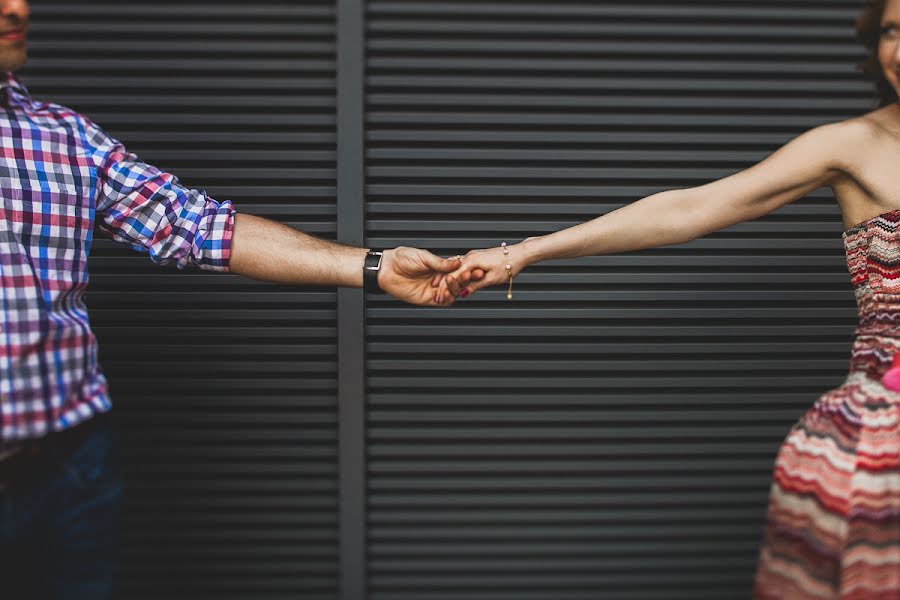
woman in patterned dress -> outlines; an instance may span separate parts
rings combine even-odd
[[[742,172],[699,187],[654,194],[601,217],[549,235],[530,238],[518,244],[468,253],[460,270],[441,281],[435,299],[446,302],[455,295],[462,297],[487,285],[510,284],[525,266],[544,260],[617,253],[687,242],[709,233],[763,216],[822,187],[831,187],[842,211],[846,229],[842,235],[859,313],[848,376],[841,386],[822,395],[791,430],[777,454],[765,530],[753,592],[758,600],[836,600],[869,599],[900,600],[900,366],[888,375],[895,353],[900,357],[900,176],[900,0],[882,0],[868,4],[856,25],[860,39],[871,53],[864,69],[875,82],[881,107],[863,116],[815,128],[801,135],[758,164]]]

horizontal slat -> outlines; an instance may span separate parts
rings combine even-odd
[[[387,105],[394,108],[407,107],[414,111],[422,107],[432,108],[436,106],[452,107],[455,111],[462,106],[469,106],[481,109],[486,107],[527,108],[540,107],[546,110],[582,110],[631,108],[637,111],[650,109],[664,111],[679,109],[690,111],[705,110],[747,110],[751,109],[777,111],[838,110],[844,111],[867,107],[869,103],[866,93],[860,89],[856,91],[854,99],[819,97],[811,100],[800,98],[793,99],[783,97],[775,99],[763,96],[755,97],[734,97],[728,92],[711,93],[706,96],[662,100],[655,97],[639,96],[632,93],[604,94],[600,97],[588,96],[558,96],[542,97],[506,90],[491,97],[486,97],[474,94],[413,92],[406,94],[372,94],[370,105],[377,108]],[[522,87],[545,87],[544,83],[538,78],[534,78]],[[556,86],[552,81],[546,86]],[[845,88],[839,91],[852,91]]]
[[[221,57],[230,54],[249,56],[266,54],[281,57],[292,55],[304,59],[324,55],[334,55],[336,50],[334,40],[326,37],[300,40],[292,39],[289,45],[278,39],[213,39],[197,36],[183,37],[168,38],[164,47],[160,47],[158,37],[132,37],[128,44],[129,49],[138,54],[152,52],[159,57],[169,55],[180,57],[188,53],[201,54],[214,53]],[[29,42],[29,54],[37,60],[75,53],[82,55],[100,55],[106,58],[109,54],[109,44],[108,37],[61,37],[53,35],[42,35],[41,31],[32,26]],[[42,14],[41,21],[46,17]],[[72,3],[66,3],[68,8]]]
[[[650,491],[638,494],[626,489],[613,490],[609,489],[580,488],[576,494],[566,490],[547,490],[543,489],[523,490],[501,489],[425,491],[421,490],[390,491],[371,490],[369,503],[373,507],[428,507],[466,509],[477,507],[502,507],[513,510],[530,507],[541,508],[568,506],[622,508],[628,506],[661,506],[688,505],[713,507],[743,502],[756,498],[757,503],[765,500],[765,494],[757,490],[736,489],[719,486],[714,489],[667,489],[663,495]],[[618,541],[625,553],[630,548],[649,550],[654,543],[657,547],[686,546],[697,550],[704,547],[703,543],[690,537],[678,538],[659,538],[650,541],[622,539]],[[373,537],[372,545],[387,549],[396,554],[413,551],[417,547],[430,547],[432,552],[441,544],[436,540],[417,540],[415,546],[405,546],[400,540],[391,542]],[[590,552],[590,544],[574,539],[543,540],[549,549],[571,552]],[[484,540],[472,541],[460,539],[457,543],[443,548],[444,555],[458,554],[456,549],[483,544],[482,551],[491,552],[490,548],[504,545],[502,540]],[[506,552],[519,555],[529,553],[523,549],[505,548]],[[738,544],[733,537],[729,540],[720,540],[724,544]]]
[[[246,88],[258,93],[262,90],[302,93],[303,92],[325,93],[334,87],[334,77],[313,76],[298,77],[294,74],[283,74],[251,81],[246,77],[234,77],[215,76],[197,77],[196,72],[189,72],[176,76],[147,74],[139,77],[126,73],[93,79],[90,88],[95,91],[104,90],[113,90],[120,94],[127,92],[143,95],[151,91],[181,89],[187,90],[197,93],[201,90],[213,91],[218,88],[233,93],[235,89]],[[42,91],[51,87],[58,89],[62,93],[72,90],[84,93],[84,75],[52,74],[35,66],[30,68],[28,76],[23,80],[28,84],[31,91],[39,98],[51,98]],[[128,110],[123,106],[121,110],[108,116],[114,116]],[[265,116],[246,113],[247,118]],[[33,69],[35,75],[30,74]]]
[[[558,341],[544,341],[537,334],[534,341],[526,346],[515,342],[500,342],[480,341],[478,347],[474,348],[462,342],[444,342],[438,349],[432,342],[411,340],[395,336],[388,342],[370,341],[367,347],[375,357],[391,353],[404,354],[418,357],[449,352],[464,354],[467,350],[469,356],[504,357],[508,355],[518,355],[523,358],[528,355],[540,357],[545,361],[547,355],[574,354],[593,354],[622,357],[636,355],[657,357],[671,355],[683,357],[692,355],[706,359],[724,352],[731,354],[745,354],[759,356],[764,353],[774,356],[785,354],[790,358],[806,358],[819,357],[830,352],[822,350],[820,341],[751,342],[747,341],[731,342],[725,338],[699,343],[682,343],[668,339],[657,342],[649,341],[640,342],[606,341],[601,340],[584,343],[570,340]]]
[[[846,81],[817,77],[787,78],[743,77],[737,80],[724,76],[713,79],[688,75],[677,76],[667,72],[659,77],[650,78],[634,76],[579,78],[574,81],[548,75],[527,77],[503,77],[500,82],[492,83],[489,76],[462,78],[458,76],[410,76],[381,74],[370,79],[374,93],[380,94],[422,92],[438,89],[452,93],[460,93],[462,88],[468,88],[469,94],[485,87],[496,95],[502,94],[510,98],[532,95],[550,86],[569,90],[570,95],[600,99],[608,94],[619,94],[677,97],[679,92],[700,93],[723,98],[741,94],[761,100],[780,100],[800,96],[812,86],[821,91],[811,101],[825,97],[847,98],[859,101],[870,98],[870,87],[861,80]],[[487,95],[481,95],[482,102],[489,102]],[[633,132],[638,136],[649,132]],[[520,132],[505,132],[511,136]],[[711,102],[708,108],[712,109],[716,106]]]
[[[638,340],[652,338],[678,343],[686,339],[697,338],[716,339],[733,338],[762,340],[781,335],[795,339],[840,342],[850,341],[852,332],[845,324],[805,324],[794,322],[785,325],[733,323],[727,322],[712,323],[700,330],[696,326],[668,323],[650,324],[613,322],[605,323],[601,321],[579,324],[544,320],[528,329],[523,329],[514,322],[504,325],[489,321],[478,323],[479,333],[483,337],[498,336],[515,340],[526,336],[533,337],[543,335],[583,342],[583,338]],[[393,320],[377,320],[370,325],[369,332],[374,337],[384,338],[394,332],[403,338],[470,337],[470,331],[459,327],[456,319],[463,308],[455,308],[451,311],[442,311],[443,316],[453,318],[442,324],[410,319],[411,314],[399,315]],[[395,323],[403,320],[404,326]],[[844,352],[849,349],[845,346],[841,346]],[[422,310],[415,315],[423,316]]]
[[[174,21],[169,19],[160,24],[160,29],[154,31],[154,39],[159,40],[162,32],[169,36],[215,37],[228,36],[272,36],[281,35],[293,38],[298,35],[330,37],[334,34],[334,23],[309,21],[305,19],[299,22],[285,22],[285,19],[274,19],[269,23],[258,23],[238,17],[234,20],[218,21],[208,19],[192,23],[181,20]],[[72,33],[72,28],[77,25],[78,33],[85,36],[121,37],[126,38],[147,36],[147,22],[140,19],[130,20],[120,17],[100,20],[88,15],[81,22],[47,20],[43,22],[33,19],[38,24],[35,28],[37,34],[45,36],[64,36]],[[115,23],[115,28],[111,33],[110,22]]]
[[[805,113],[793,115],[734,114],[724,115],[704,113],[693,115],[672,111],[641,114],[620,112],[588,114],[499,111],[495,113],[451,111],[444,112],[424,111],[374,111],[369,113],[370,123],[374,126],[413,124],[423,127],[455,125],[459,127],[470,125],[486,125],[494,128],[518,126],[524,129],[534,129],[550,126],[581,128],[592,127],[607,127],[618,129],[629,127],[661,127],[670,131],[678,127],[689,130],[713,130],[727,127],[739,131],[743,128],[772,130],[809,128],[828,122],[838,120],[832,113]],[[848,111],[854,107],[847,105],[844,110]]]
[[[369,63],[373,74],[372,82],[390,81],[401,87],[427,87],[431,82],[440,81],[451,76],[478,84],[479,91],[495,87],[486,80],[486,74],[491,72],[503,75],[497,85],[511,87],[511,82],[547,79],[568,86],[574,86],[587,79],[600,85],[620,85],[633,82],[639,89],[666,83],[681,83],[676,91],[689,92],[703,91],[702,83],[710,84],[711,73],[726,77],[734,65],[739,73],[758,72],[758,81],[775,85],[785,72],[821,73],[839,73],[849,60],[860,60],[864,58],[858,47],[848,45],[842,55],[833,56],[833,52],[816,56],[815,66],[811,66],[807,57],[782,52],[778,57],[785,65],[765,71],[762,67],[773,62],[773,56],[740,55],[713,61],[699,55],[701,47],[681,46],[683,57],[677,51],[667,54],[662,60],[658,51],[645,58],[639,53],[614,60],[607,57],[522,58],[518,57],[483,58],[448,56],[389,56],[372,59]],[[813,85],[829,85],[838,89],[855,88],[861,90],[862,80],[850,81],[845,78],[824,77],[807,82]],[[630,75],[659,69],[661,77],[642,81],[628,76],[625,82],[614,78],[625,70]],[[694,79],[674,79],[673,74],[681,71],[702,71]],[[402,72],[413,76],[404,81],[387,75]],[[732,84],[745,86],[754,81],[748,77],[743,77]],[[316,63],[309,62],[293,66],[311,69]],[[800,90],[796,85],[786,87],[785,92]],[[658,63],[657,69],[651,68],[651,59]],[[435,75],[432,69],[440,69],[444,74]],[[237,63],[235,68],[240,68],[244,63]]]
[[[479,57],[478,64],[490,65],[496,55],[508,55],[510,61],[533,56],[540,62],[551,59],[575,61],[587,55],[598,56],[616,54],[633,56],[652,55],[676,56],[686,54],[701,56],[768,56],[780,59],[794,60],[803,57],[813,60],[840,57],[855,61],[865,53],[848,34],[836,39],[797,39],[787,36],[771,40],[764,44],[748,44],[744,39],[679,37],[669,40],[657,35],[651,45],[644,40],[631,40],[604,36],[588,39],[565,36],[549,39],[532,38],[523,40],[513,39],[455,39],[448,37],[379,37],[368,41],[368,46],[373,55],[368,64],[380,68],[388,58],[396,56],[402,60],[416,60],[433,55],[449,55],[443,60],[453,60],[463,56]]]
[[[762,19],[768,24],[781,21],[797,21],[804,25],[817,21],[827,20],[843,23],[855,13],[846,7],[779,6],[772,3],[766,6],[744,4],[732,2],[727,6],[712,4],[705,6],[695,6],[657,2],[646,5],[611,5],[581,2],[562,2],[546,3],[524,2],[452,2],[440,1],[418,2],[382,0],[373,0],[369,7],[369,16],[376,18],[386,15],[396,15],[405,18],[416,15],[438,16],[461,15],[472,19],[497,16],[506,19],[519,16],[525,16],[556,20],[566,18],[572,18],[581,21],[591,17],[622,19],[638,18],[642,20],[705,21],[720,19],[724,21],[754,19]]]
[[[373,464],[385,457],[395,459],[406,458],[412,450],[423,460],[446,457],[456,460],[489,460],[495,457],[502,457],[519,460],[553,457],[579,459],[613,460],[621,457],[621,450],[615,442],[589,441],[535,445],[528,443],[490,443],[478,445],[458,445],[443,441],[407,443],[377,444],[370,449]],[[728,442],[683,443],[648,440],[633,442],[629,447],[629,454],[636,457],[681,458],[704,458],[712,454],[723,457],[739,457],[754,456],[772,461],[772,448],[762,447],[752,443]],[[384,404],[384,400],[377,403]]]
[[[489,130],[459,126],[441,129],[418,128],[414,130],[390,129],[381,126],[367,131],[367,138],[371,148],[377,143],[380,148],[387,142],[414,142],[423,146],[439,146],[443,144],[461,144],[475,145],[479,148],[515,144],[510,149],[524,148],[527,144],[552,151],[556,145],[561,148],[576,146],[588,150],[595,150],[600,148],[652,150],[656,145],[664,145],[668,148],[683,149],[684,134],[659,129],[648,131],[586,130],[557,131],[551,130]],[[796,134],[788,133],[794,127],[785,127],[781,131],[769,129],[765,131],[742,130],[714,131],[696,131],[691,133],[692,147],[703,148],[710,146],[728,151],[743,147],[750,147],[758,151],[771,151],[779,145],[788,141]],[[816,197],[814,192],[810,197]]]
[[[631,38],[668,40],[683,38],[746,38],[757,43],[763,43],[767,40],[782,41],[786,39],[798,40],[830,38],[845,42],[852,39],[852,29],[843,20],[832,25],[765,24],[743,23],[734,20],[724,23],[683,22],[676,25],[642,20],[629,21],[609,19],[592,22],[584,22],[580,19],[556,22],[541,18],[516,20],[507,18],[490,21],[444,18],[430,20],[426,18],[390,19],[372,19],[368,26],[368,32],[371,37],[414,35],[418,37],[427,36],[474,35],[521,38],[527,36],[581,37],[626,39]],[[854,13],[847,13],[850,21]]]

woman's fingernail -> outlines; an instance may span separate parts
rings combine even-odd
[[[466,288],[462,290],[459,295],[462,298],[466,298],[470,293],[468,289]]]

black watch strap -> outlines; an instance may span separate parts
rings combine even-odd
[[[378,283],[378,274],[382,265],[383,251],[379,250],[369,250],[366,255],[363,270],[363,278],[364,288],[367,292],[374,293],[384,293]]]

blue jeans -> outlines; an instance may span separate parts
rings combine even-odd
[[[0,491],[0,597],[21,600],[110,600],[113,596],[119,558],[120,526],[123,487],[114,437],[108,419],[104,417],[92,424],[89,436],[68,452],[50,451],[42,467],[28,479]]]

